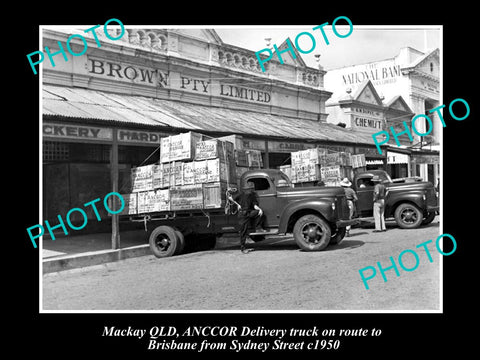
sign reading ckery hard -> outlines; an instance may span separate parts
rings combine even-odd
[[[71,124],[45,123],[43,125],[43,137],[52,140],[72,140],[76,139],[81,140],[104,141],[112,141],[112,129],[90,126]],[[159,146],[161,138],[170,135],[167,133],[145,131],[140,131],[128,129],[118,129],[117,134],[117,139],[119,143],[142,145],[152,145]]]
[[[81,126],[73,124],[63,124],[43,123],[43,137],[47,138],[64,139],[71,139],[94,140],[112,140],[112,130],[107,128],[103,128],[90,126]]]
[[[213,81],[207,78],[202,78],[194,77],[189,75],[126,63],[97,58],[88,57],[87,70],[89,75],[117,81],[126,82],[149,86],[157,88],[166,88],[206,95],[210,95],[219,96],[242,101],[257,103],[270,103],[272,96],[271,92],[267,90],[244,86],[240,84],[226,84],[219,81]]]

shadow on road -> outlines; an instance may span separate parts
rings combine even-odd
[[[340,244],[336,245],[330,245],[323,251],[332,251],[342,249],[352,249],[360,247],[364,245],[365,243],[364,241],[356,240],[349,238],[343,240]]]

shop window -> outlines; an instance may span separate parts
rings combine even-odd
[[[70,156],[70,149],[68,143],[57,142],[45,141],[43,144],[43,162],[60,161],[64,161],[69,160]]]

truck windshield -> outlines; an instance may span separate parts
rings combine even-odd
[[[279,173],[278,175],[273,176],[273,180],[275,185],[277,188],[286,187],[291,187],[291,182],[287,175],[283,173]]]
[[[383,173],[379,175],[382,180],[388,182],[393,182],[391,177],[386,172],[384,173]]]

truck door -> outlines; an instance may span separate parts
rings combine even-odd
[[[373,198],[374,184],[371,180],[373,176],[369,175],[357,178],[355,186],[358,199],[357,204],[357,212],[358,216],[362,217],[373,216]]]
[[[256,176],[254,177],[246,178],[246,182],[250,181],[254,183],[256,192],[258,196],[260,205],[266,217],[265,226],[268,227],[277,227],[279,223],[279,216],[277,213],[282,209],[277,209],[276,203],[277,201],[276,193],[276,189],[274,185],[268,177],[262,177]]]

